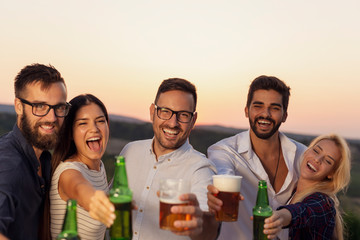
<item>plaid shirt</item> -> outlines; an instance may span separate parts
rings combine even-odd
[[[289,226],[289,239],[296,240],[319,240],[332,239],[333,233],[335,226],[335,219],[336,211],[334,207],[334,203],[332,199],[325,194],[317,192],[308,196],[301,202],[284,206],[279,207],[279,209],[284,208],[288,209],[292,213],[292,218],[291,222]]]

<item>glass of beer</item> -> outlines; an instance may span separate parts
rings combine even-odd
[[[240,196],[240,192],[241,182],[242,176],[224,175],[213,175],[213,184],[220,192],[215,196],[221,200],[222,200],[223,204],[220,211],[217,211],[215,216],[217,221],[223,221],[228,222],[237,221],[238,217],[238,213]]]
[[[171,206],[183,206],[188,205],[188,201],[180,201],[179,196],[186,193],[190,193],[190,185],[189,181],[182,179],[164,179],[160,181],[160,205],[159,224],[161,229],[169,230],[174,231],[181,231],[186,230],[182,228],[178,228],[174,227],[174,222],[177,220],[191,220],[191,215],[187,214],[175,214],[171,213]]]

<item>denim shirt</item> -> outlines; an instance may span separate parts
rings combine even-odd
[[[0,233],[13,240],[30,239],[38,239],[39,220],[43,213],[45,194],[49,188],[51,168],[50,160],[52,155],[47,151],[43,151],[40,157],[42,172],[42,178],[37,173],[40,165],[32,146],[25,139],[16,123],[12,131],[4,135],[0,139]]]

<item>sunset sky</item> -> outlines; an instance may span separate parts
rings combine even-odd
[[[360,139],[360,0],[279,1],[265,0],[252,1],[230,0],[226,1],[200,0],[173,0],[123,1],[119,0],[99,1],[84,0],[46,1],[0,1],[0,104],[14,104],[13,80],[23,66],[36,62],[55,66],[62,73],[68,88],[68,100],[81,93],[92,93],[104,102],[110,113],[149,120],[149,107],[162,80],[172,77],[184,78],[194,83],[198,91],[198,124],[219,124],[231,127],[248,128],[248,121],[244,113],[248,87],[251,81],[259,75],[272,75],[284,80],[291,88],[289,117],[280,130],[294,133],[318,135],[324,133],[335,132],[348,138]]]

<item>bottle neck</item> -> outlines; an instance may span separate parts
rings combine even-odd
[[[264,206],[269,205],[269,203],[267,191],[267,187],[263,187],[259,186],[258,192],[257,196],[256,205],[260,206]]]
[[[113,189],[116,188],[128,188],[128,184],[126,171],[125,164],[121,162],[122,163],[117,164],[115,168],[114,178],[113,181]]]
[[[74,203],[68,204],[64,220],[62,231],[71,232],[77,232],[77,225],[76,202]]]
[[[115,204],[122,203],[127,203],[132,201],[132,193],[128,186],[128,183],[126,171],[124,159],[120,159],[118,162],[118,158],[115,165],[115,170],[112,188],[110,189],[109,196],[111,202]]]

